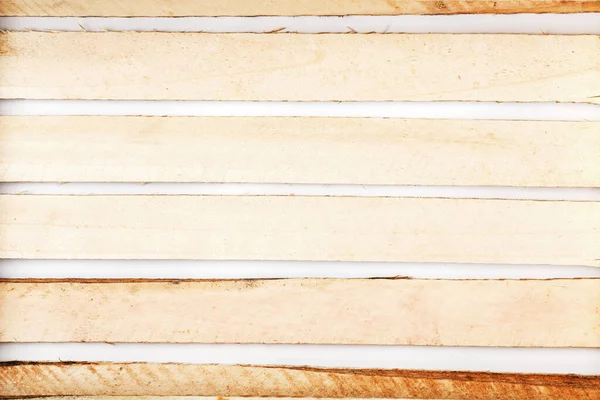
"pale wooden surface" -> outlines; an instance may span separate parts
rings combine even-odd
[[[281,279],[273,280],[153,281],[0,281],[0,342],[67,342],[204,343],[270,343],[471,346],[517,347],[600,347],[600,279],[512,280],[311,279]]]
[[[489,13],[559,13],[592,12],[600,11],[600,2],[596,0],[471,0],[464,1],[452,0],[439,1],[429,0],[276,0],[115,0],[1,0],[0,5],[0,15],[13,16],[155,16],[163,17],[176,16],[249,16],[272,15],[370,15]]]
[[[567,400],[596,400],[600,394],[600,380],[598,376],[503,374],[464,372],[440,372],[389,370],[353,370],[281,367],[165,364],[23,364],[0,366],[0,391],[0,396],[138,396],[242,396],[247,397],[390,398],[438,399],[507,400],[536,400],[540,399]]]
[[[0,116],[0,181],[62,182],[213,182],[436,185],[600,187],[600,122],[486,121],[358,118],[202,117],[134,117]]]
[[[445,262],[574,265],[600,266],[600,202],[367,197],[275,196],[134,196],[0,195],[0,258],[72,259],[179,259],[369,261]]]
[[[307,35],[303,34],[228,34],[129,32],[2,32],[0,36],[0,98],[52,99],[209,100],[275,101],[286,100],[309,101],[459,101],[600,102],[600,37],[591,35],[563,35],[419,34],[358,35],[348,34]]]

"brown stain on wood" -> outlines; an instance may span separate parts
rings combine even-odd
[[[397,0],[386,0],[386,2],[393,10],[397,12],[401,12],[402,11],[402,7],[398,4]]]
[[[413,370],[387,369],[359,369],[337,368],[296,367],[288,366],[284,367],[270,366],[264,366],[260,368],[272,368],[323,373],[329,373],[349,375],[360,375],[376,377],[388,377],[422,379],[447,380],[473,382],[497,382],[522,384],[562,386],[581,386],[600,389],[600,376],[588,375],[565,374],[561,375],[543,374],[494,373],[490,372],[459,372],[437,371]]]
[[[441,11],[444,11],[448,9],[448,7],[444,1],[437,1],[434,3],[436,8]]]
[[[10,37],[7,31],[0,31],[0,56],[13,56],[17,54],[17,50],[13,47],[10,45],[9,40]]]

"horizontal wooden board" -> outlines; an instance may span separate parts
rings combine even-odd
[[[138,0],[130,1],[116,0],[3,0],[0,4],[0,15],[9,16],[74,16],[131,17],[156,16],[160,17],[179,16],[246,16],[277,15],[390,15],[413,14],[467,14],[490,13],[500,14],[511,13],[558,13],[595,12],[600,11],[600,2],[596,0],[472,0],[465,1],[451,0],[440,1],[430,0],[279,0]]]
[[[0,195],[0,258],[76,259],[200,259],[223,260],[390,261],[577,265],[600,266],[600,201],[546,201],[367,197],[279,196],[152,196]]]
[[[485,121],[356,118],[206,117],[136,117],[0,116],[0,181],[63,182],[221,182],[373,184],[583,187],[600,187],[600,122]]]
[[[405,398],[418,399],[527,400],[549,399],[560,400],[596,400],[600,394],[600,376],[512,374],[475,372],[450,372],[395,370],[328,369],[301,367],[281,367],[172,364],[44,363],[15,363],[0,365],[0,382],[8,383],[0,386],[0,397],[30,396],[216,396],[322,398]]]
[[[586,35],[401,34],[370,35],[352,34],[233,34],[126,32],[2,32],[0,36],[0,98],[48,99],[209,100],[275,101],[452,101],[575,102],[600,103],[600,36]]]
[[[221,396],[51,396],[49,397],[12,397],[12,399],[57,400],[297,400],[297,398],[281,397],[233,397],[229,396],[225,398]],[[333,398],[302,398],[308,400],[319,399],[326,400],[335,399]],[[345,398],[349,400],[373,400],[371,399],[349,398]],[[402,399],[396,398],[396,400],[413,400],[406,398]],[[445,400],[443,399],[432,399],[435,400]]]
[[[0,342],[100,342],[185,343],[255,343],[466,346],[523,347],[600,347],[600,279],[512,280],[321,279],[277,279],[271,280],[151,281],[0,281]]]

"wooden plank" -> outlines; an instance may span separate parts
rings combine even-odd
[[[489,13],[498,14],[521,13],[559,13],[596,12],[600,11],[600,2],[596,0],[471,0],[464,1],[452,0],[441,1],[427,0],[282,0],[275,1],[265,0],[139,0],[132,1],[115,0],[3,0],[0,4],[0,16],[65,16],[142,17],[204,16],[319,15],[391,15],[414,14],[480,14]]]
[[[278,196],[152,196],[0,195],[0,258],[78,259],[168,259],[362,261],[449,262],[572,265],[600,266],[600,201],[547,201],[366,197]]]
[[[7,342],[252,343],[471,346],[519,347],[600,347],[600,320],[597,307],[600,302],[600,279],[512,280],[422,280],[400,279],[277,279],[273,280],[147,281],[108,280],[102,281],[0,281],[0,307],[2,318],[0,341]]]
[[[49,396],[47,397],[12,397],[12,399],[52,400],[276,400],[297,400],[297,398],[285,397],[234,397],[228,396],[226,399],[221,396]],[[312,397],[303,399],[310,400],[318,399],[325,400],[330,400],[336,398],[322,398]],[[349,400],[372,400],[370,399],[346,398]],[[412,400],[406,398],[400,399],[395,400]],[[445,400],[443,399],[426,399],[429,400]]]
[[[0,36],[0,98],[48,99],[211,100],[272,101],[487,101],[569,102],[600,103],[600,44],[598,36],[586,35],[400,34],[371,35],[333,34],[318,35],[300,34],[231,34],[128,32],[2,32]]]
[[[318,183],[425,185],[538,186],[561,187],[600,187],[600,122],[487,121],[356,118],[200,117],[54,117],[0,116],[0,181],[78,182],[199,182]]]
[[[0,385],[0,397],[33,396],[213,396],[323,398],[395,398],[427,399],[522,400],[552,399],[557,400],[596,400],[600,394],[600,376],[519,374],[474,372],[449,372],[398,370],[326,369],[303,367],[284,367],[171,364],[47,363],[12,363],[0,365],[0,380],[8,384]]]

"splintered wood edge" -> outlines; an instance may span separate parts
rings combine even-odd
[[[141,396],[259,397],[284,398],[382,398],[449,399],[463,398],[484,400],[543,399],[568,400],[593,399],[600,394],[600,377],[593,376],[466,372],[359,369],[342,369],[271,366],[117,363],[25,363],[0,363],[0,397],[71,396]]]
[[[200,182],[406,185],[516,186],[535,187],[600,187],[600,122],[405,119],[325,117],[172,117],[104,116],[0,116],[0,181],[13,182]]]
[[[93,1],[65,0],[58,2],[54,0],[1,0],[0,5],[0,15],[9,16],[76,16],[153,17],[204,16],[268,16],[285,15],[290,16],[313,15],[392,15],[413,14],[417,15],[472,14],[552,13],[600,12],[600,1],[594,0],[489,0],[470,2],[454,0],[437,1],[433,0],[341,0],[336,1],[312,0],[280,0],[276,1],[260,0],[233,0],[225,2],[210,0],[142,0],[129,1],[115,0]]]
[[[508,347],[599,347],[597,303],[600,299],[600,279],[510,280],[335,279],[257,279],[245,280],[140,281],[136,280],[94,282],[89,280],[59,281],[0,280],[0,315],[4,316],[0,329],[0,341],[9,342],[214,343],[262,343],[469,346]],[[540,331],[554,333],[540,336]]]

